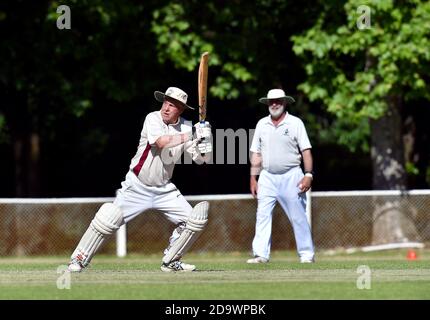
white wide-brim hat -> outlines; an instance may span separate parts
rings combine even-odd
[[[259,99],[259,102],[267,105],[269,104],[269,100],[276,99],[284,99],[288,102],[287,103],[291,104],[295,102],[294,98],[293,98],[290,96],[285,95],[285,92],[281,89],[272,89],[268,91],[267,97],[263,97]]]
[[[181,103],[183,106],[193,110],[195,109],[187,104],[187,101],[188,95],[182,90],[176,87],[169,87],[166,91],[165,93],[159,91],[155,91],[154,94],[155,99],[160,102],[164,102],[166,96],[177,101]]]

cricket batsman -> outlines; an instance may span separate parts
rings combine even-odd
[[[209,122],[200,122],[194,125],[196,133],[194,136],[191,123],[183,119],[181,115],[186,109],[195,109],[187,105],[188,94],[176,87],[169,87],[165,93],[158,91],[154,92],[155,99],[162,103],[161,110],[149,113],[146,117],[141,134],[138,149],[130,164],[129,170],[113,203],[106,203],[101,206],[71,256],[71,260],[68,266],[69,272],[81,272],[89,263],[107,237],[117,231],[121,225],[128,222],[149,209],[156,209],[160,211],[172,222],[177,226],[172,233],[162,259],[161,270],[165,272],[173,272],[194,271],[196,266],[182,262],[181,258],[190,248],[206,225],[208,220],[209,203],[205,201],[199,203],[193,208],[170,180],[173,173],[175,164],[180,158],[184,151],[188,152],[196,162],[207,162],[211,155],[212,149],[212,134]]]

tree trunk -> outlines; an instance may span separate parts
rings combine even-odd
[[[390,97],[388,100],[388,109],[386,115],[377,120],[370,120],[371,130],[371,153],[373,169],[373,188],[379,190],[404,190],[406,187],[406,175],[404,161],[404,151],[402,131],[402,122],[400,112],[401,102],[399,97]]]
[[[39,161],[40,155],[40,146],[39,135],[36,133],[28,133],[28,134],[14,138],[14,148],[15,170],[15,197],[34,197],[40,195],[40,165]]]
[[[370,121],[371,131],[371,154],[373,170],[373,189],[378,190],[406,190],[407,177],[404,162],[404,147],[402,134],[401,103],[401,97],[396,96],[392,96],[387,99],[388,105],[387,114],[379,119]],[[402,204],[397,197],[378,197],[374,199],[375,206],[375,210],[373,214],[373,231],[372,244],[380,244],[415,241],[419,240],[418,234],[412,218],[408,213],[407,206]]]
[[[32,197],[40,196],[40,144],[39,133],[33,132],[28,135],[29,143],[29,150],[28,148],[29,155],[27,164],[28,168],[28,181],[27,179],[28,187],[28,191],[29,189],[28,195]]]
[[[22,165],[23,159],[24,148],[23,144],[23,140],[19,137],[14,137],[13,140],[14,160],[15,168],[15,196],[18,197],[22,197],[26,194],[26,190],[25,185],[23,182],[23,179],[25,175],[24,169]]]
[[[12,140],[14,153],[15,173],[15,197],[31,197],[40,195],[40,142],[39,135],[35,127],[36,120],[37,116],[29,114],[29,105],[31,101],[28,97],[17,94],[9,96],[6,102],[6,120],[10,129]]]

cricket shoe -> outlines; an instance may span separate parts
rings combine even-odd
[[[187,264],[183,262],[176,260],[178,261],[173,261],[167,264],[165,263],[164,262],[161,266],[161,271],[166,272],[190,272],[196,270],[196,266],[195,265]]]
[[[256,256],[256,257],[249,259],[247,261],[248,264],[253,264],[264,263],[268,263],[269,261],[270,260],[263,257]]]
[[[68,270],[69,272],[78,273],[82,271],[85,267],[81,264],[81,262],[75,259],[72,259],[68,266]]]

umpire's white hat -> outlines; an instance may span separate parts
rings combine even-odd
[[[259,99],[259,102],[265,104],[269,104],[269,100],[276,99],[284,99],[289,103],[291,104],[295,102],[294,98],[285,94],[284,90],[280,89],[272,89],[268,91],[267,97],[263,97]]]

